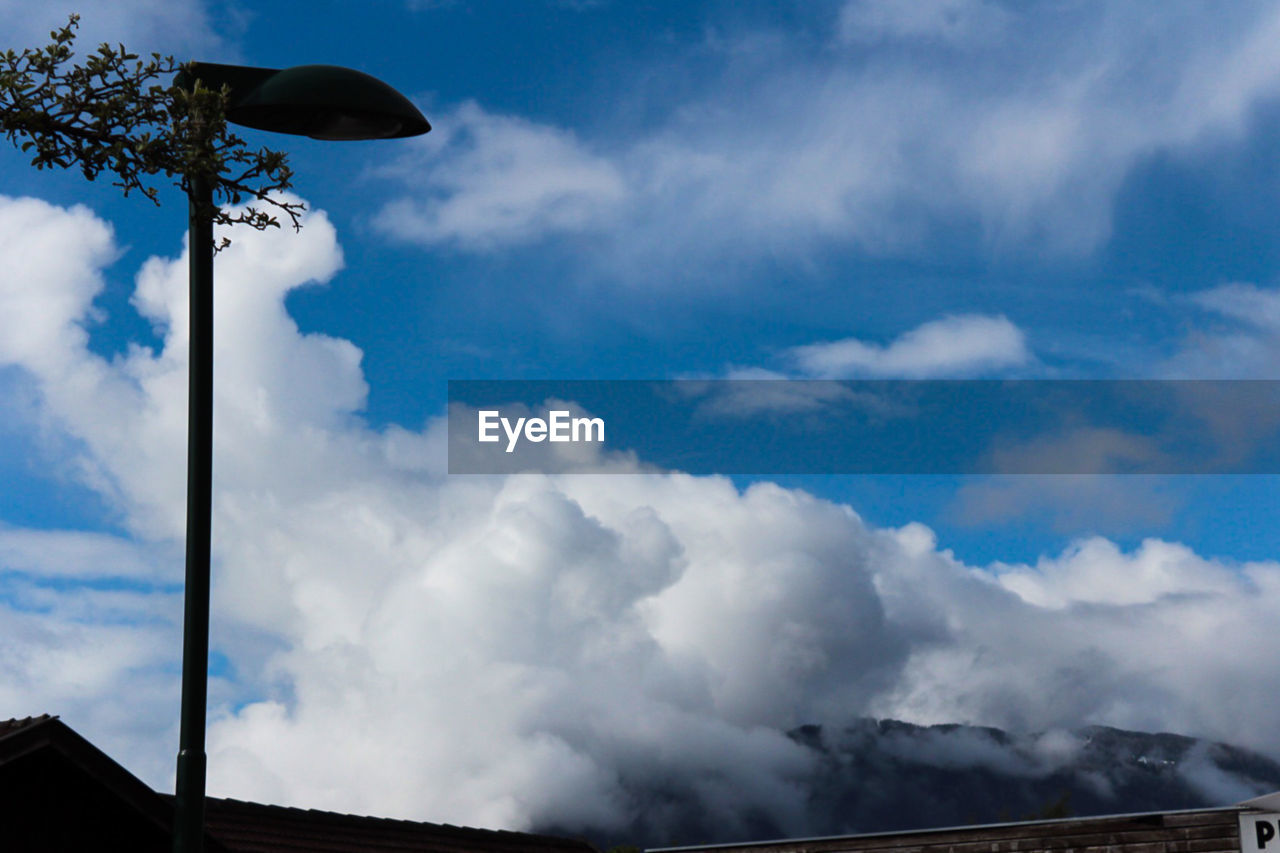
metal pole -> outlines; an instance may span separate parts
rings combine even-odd
[[[206,767],[205,745],[209,628],[213,396],[213,284],[212,189],[207,178],[191,175],[189,185],[189,347],[188,452],[185,590],[180,737],[177,761],[173,853],[202,853]]]

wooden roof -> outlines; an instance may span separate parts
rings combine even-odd
[[[272,853],[288,851],[313,851],[319,853],[377,853],[384,851],[402,851],[406,853],[597,853],[587,842],[516,832],[487,830],[440,824],[343,814],[259,804],[228,799],[208,798],[206,802],[206,825],[210,834],[219,839],[229,850],[247,853]]]
[[[715,851],[719,853],[910,853],[1240,853],[1238,817],[1241,808],[1227,808],[1113,816],[1075,818],[940,829],[823,838],[667,848],[670,852]]]
[[[55,717],[43,716],[0,721],[0,851],[48,851],[106,849],[104,838],[118,842],[110,849],[128,849],[134,853],[168,853],[173,810],[172,795],[158,794]],[[391,853],[596,853],[595,848],[583,841],[515,832],[486,830],[412,821],[350,815],[206,797],[206,853]]]

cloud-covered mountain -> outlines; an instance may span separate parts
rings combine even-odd
[[[1280,667],[1274,615],[1280,607],[1280,561],[1229,559],[1154,537],[1130,546],[1092,534],[1028,562],[966,563],[925,523],[875,524],[848,504],[775,483],[669,473],[568,476],[450,477],[441,418],[415,429],[373,426],[360,415],[370,390],[359,347],[348,339],[302,330],[288,312],[289,293],[335,276],[344,259],[334,225],[313,209],[301,234],[243,234],[219,257],[217,425],[209,793],[321,809],[517,829],[560,827],[574,835],[649,843],[817,834],[877,828],[898,819],[886,805],[860,816],[846,801],[912,803],[967,784],[959,768],[998,770],[1034,791],[1022,800],[1009,796],[916,817],[923,824],[1019,815],[1059,796],[1056,773],[1082,738],[1057,733],[1022,743],[953,735],[875,738],[883,778],[852,762],[850,722],[869,716],[929,724],[961,719],[1018,732],[1065,732],[1086,723],[1181,732],[1280,755]],[[181,558],[187,290],[185,256],[148,258],[138,269],[132,303],[155,339],[105,356],[91,345],[95,301],[120,250],[109,224],[84,207],[63,208],[35,199],[0,198],[0,380],[22,404],[8,413],[49,468],[110,509],[118,530],[0,526],[1,705],[13,716],[56,711],[156,788],[170,785],[176,721]],[[959,496],[990,521],[1032,505],[1061,516],[1080,506],[1115,517],[1147,509],[1137,487],[1109,479],[1018,478],[976,484]],[[1232,802],[1264,788],[1191,753],[1182,766],[1205,802]],[[916,761],[953,770],[928,787],[894,791]],[[1219,292],[1214,303],[1259,306],[1260,291]],[[1127,789],[1105,775],[1074,774],[1101,792]],[[907,486],[883,501],[910,501]]]
[[[813,771],[795,782],[807,789],[807,812],[801,825],[782,825],[773,815],[745,806],[731,825],[720,818],[728,804],[697,780],[634,780],[626,787],[641,807],[625,834],[596,839],[601,844],[672,845],[875,832],[1031,819],[1214,807],[1280,789],[1280,763],[1253,752],[1229,745],[1170,733],[1153,734],[1096,726],[1015,735],[997,728],[959,725],[919,726],[898,721],[864,718],[835,731],[811,724],[789,732],[791,738],[814,753]]]

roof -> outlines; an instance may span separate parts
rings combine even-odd
[[[0,739],[10,734],[57,718],[46,714],[36,717],[28,717],[20,719],[13,719],[0,721]]]
[[[173,808],[148,786],[55,717],[44,715],[0,722],[0,848],[19,850],[63,850],[100,849],[103,838],[121,839],[134,853],[168,853],[170,843]],[[210,853],[227,853],[226,848],[206,835],[206,850]]]
[[[649,853],[668,853],[716,850],[722,853],[737,850],[753,853],[899,853],[1014,853],[1027,850],[1104,849],[1111,853],[1240,853],[1237,817],[1248,805],[1216,808],[1072,818],[798,839],[788,839],[652,849]]]
[[[52,715],[0,721],[0,850],[98,850],[104,837],[125,839],[130,851],[168,853],[174,804],[172,795],[159,794]],[[343,814],[206,797],[206,853],[383,853],[597,853],[587,842],[540,835]]]
[[[206,824],[210,833],[224,843],[229,850],[247,853],[274,853],[278,851],[311,851],[329,853],[374,853],[378,851],[403,851],[407,853],[548,853],[597,853],[587,842],[518,832],[487,830],[405,820],[360,816],[259,804],[230,799],[207,798],[206,803]]]

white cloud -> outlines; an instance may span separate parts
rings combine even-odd
[[[966,376],[981,372],[1023,366],[1032,360],[1023,332],[1004,316],[958,315],[927,322],[905,333],[885,346],[852,338],[797,347],[786,353],[805,375],[821,378],[886,377],[925,378]]]
[[[1000,6],[986,0],[921,0],[908,4],[894,2],[890,0],[851,0],[841,8],[838,24],[840,37],[851,43],[898,39],[951,42],[960,43],[975,41],[986,42],[1001,32],[1012,16]]]
[[[570,234],[590,237],[601,262],[634,277],[778,256],[802,256],[819,246],[837,244],[876,254],[902,254],[945,234],[979,235],[987,251],[1087,253],[1109,238],[1114,196],[1135,166],[1160,153],[1176,156],[1247,133],[1251,111],[1280,92],[1280,59],[1272,48],[1280,31],[1280,10],[1272,4],[1164,4],[1160,16],[1122,3],[1000,5],[972,0],[937,0],[909,4],[858,0],[845,4],[822,51],[780,32],[731,40],[740,50],[704,46],[696,61],[719,69],[692,90],[682,68],[649,70],[642,84],[621,90],[661,94],[619,108],[619,116],[653,115],[645,130],[596,128],[575,132],[465,105],[446,118],[403,168],[404,195],[384,210],[380,221],[395,234],[427,245],[452,244],[476,250]],[[663,74],[681,74],[680,85],[662,86]],[[672,90],[683,93],[679,102],[663,101]],[[976,49],[936,50],[938,44]]]
[[[1274,613],[1280,605],[1280,566],[1267,562],[1234,567],[1153,541],[1129,555],[1099,540],[1041,564],[977,570],[957,562],[923,526],[872,529],[850,508],[767,483],[740,492],[728,479],[672,475],[449,478],[443,475],[442,421],[421,432],[370,430],[358,416],[365,392],[358,352],[347,342],[300,332],[283,308],[291,289],[333,275],[342,263],[334,232],[322,213],[312,212],[302,233],[243,233],[219,260],[215,530],[214,648],[228,657],[235,679],[216,683],[209,749],[211,793],[331,808],[511,827],[553,822],[569,828],[624,827],[640,807],[638,791],[673,785],[729,828],[752,808],[785,826],[800,827],[811,756],[779,731],[802,722],[838,723],[867,712],[921,722],[968,721],[1043,730],[1089,722],[1196,733],[1280,750]],[[0,198],[2,268],[26,262],[24,277],[0,279],[0,301],[38,296],[20,308],[38,335],[4,350],[5,364],[30,376],[47,422],[83,447],[82,475],[118,509],[132,541],[5,529],[0,544],[21,573],[3,573],[0,706],[13,715],[57,711],[159,786],[167,784],[175,715],[176,597],[162,585],[181,576],[173,545],[181,535],[185,357],[183,257],[151,259],[139,273],[136,303],[163,333],[160,351],[136,349],[110,362],[92,353],[78,324],[90,309],[99,269],[115,255],[105,226],[84,211]],[[131,582],[116,591],[83,566],[94,550],[117,561],[104,575]],[[52,549],[48,566],[36,565],[36,546]]]
[[[1254,327],[1270,331],[1280,330],[1280,291],[1264,290],[1252,285],[1241,283],[1232,283],[1195,294],[1191,300],[1203,308],[1229,318],[1235,319]]]
[[[175,717],[177,682],[174,675],[176,623],[181,603],[172,595],[149,589],[131,591],[44,585],[38,576],[9,576],[6,565],[0,568],[0,620],[4,641],[0,657],[0,717],[22,717],[46,712],[59,714],[89,735],[109,753],[125,757],[133,770],[154,779],[165,779],[173,758],[168,749],[158,749],[157,735],[170,734],[169,743],[176,743]],[[45,575],[61,573],[55,557]],[[215,683],[211,691],[225,700],[226,693]]]
[[[70,530],[30,530],[0,525],[0,570],[36,574],[46,577],[89,578],[126,578],[138,580],[156,580],[169,573],[154,551],[143,548],[129,540],[107,534]]]
[[[66,25],[70,14],[80,14],[77,42],[79,54],[91,52],[104,42],[112,45],[123,44],[131,51],[146,56],[153,52],[178,54],[195,50],[205,51],[222,48],[222,43],[203,0],[57,0],[36,4],[15,0],[0,0],[0,27],[6,34],[6,48],[16,49],[42,47],[49,43],[49,31]],[[225,9],[218,19],[225,25],[229,16]]]
[[[1097,536],[1074,544],[1064,554],[1052,559],[1042,558],[1035,567],[995,565],[991,570],[998,583],[1024,600],[1041,607],[1060,609],[1074,603],[1088,603],[1122,605],[1148,604],[1170,595],[1229,595],[1239,582],[1233,571],[1195,554],[1185,546],[1149,539],[1133,554],[1125,554],[1113,543]]]
[[[624,178],[614,164],[590,151],[569,132],[513,117],[493,115],[470,101],[438,119],[435,131],[410,145],[412,150],[386,171],[401,178],[414,193],[387,205],[377,217],[377,225],[386,232],[401,239],[476,249],[527,241],[551,233],[596,230],[628,196]]]
[[[1277,377],[1277,364],[1280,360],[1280,290],[1261,288],[1253,284],[1236,282],[1223,285],[1190,295],[1188,302],[1217,321],[1206,323],[1200,318],[1174,355],[1157,368],[1160,375],[1176,378],[1243,379],[1273,379]]]
[[[7,261],[6,271],[10,284],[0,292],[0,357],[6,362],[29,364],[49,371],[60,369],[55,360],[66,360],[87,338],[79,322],[87,313],[90,301],[103,285],[99,270],[113,259],[114,251],[111,229],[80,205],[69,210],[59,209],[38,199],[7,200],[0,210],[0,249]],[[42,287],[20,286],[23,281],[42,281]]]
[[[920,722],[970,720],[1034,730],[1074,724],[1084,719],[1137,729],[1222,733],[1221,738],[1272,750],[1276,747],[1247,735],[1266,689],[1250,681],[1259,638],[1266,635],[1266,602],[1277,593],[1278,567],[1275,563],[1252,564],[1234,569],[1209,560],[1170,561],[1163,544],[1150,543],[1112,568],[1116,572],[1132,571],[1136,563],[1161,579],[1163,585],[1141,596],[1136,579],[1111,578],[1112,591],[1056,609],[1036,605],[1036,596],[1015,594],[990,581],[984,593],[968,581],[985,575],[947,570],[948,557],[923,553],[919,561],[881,569],[875,578],[891,622],[916,620],[932,612],[935,620],[919,624],[937,632],[936,641],[917,643],[899,682],[871,704],[877,712],[909,716]],[[1059,597],[1089,586],[1087,579],[1106,572],[1068,554],[1060,570],[1073,579],[1069,585],[1062,576],[1041,581],[1039,596],[1052,588]],[[933,544],[917,530],[906,531],[919,550]],[[1210,701],[1207,697],[1233,695],[1233,703]],[[1116,601],[1096,601],[1110,594]]]
[[[778,360],[789,368],[789,374],[758,367],[729,366],[723,379],[736,381],[705,383],[686,379],[680,389],[691,396],[706,397],[698,406],[700,413],[712,416],[756,416],[767,413],[795,415],[834,409],[860,409],[875,418],[914,417],[912,407],[871,391],[848,386],[838,380],[867,379],[928,379],[963,378],[1030,367],[1035,361],[1023,331],[1005,317],[970,314],[948,316],[921,324],[884,345],[853,338],[798,346],[782,351]],[[1036,462],[1019,457],[1013,467],[1036,470]]]

